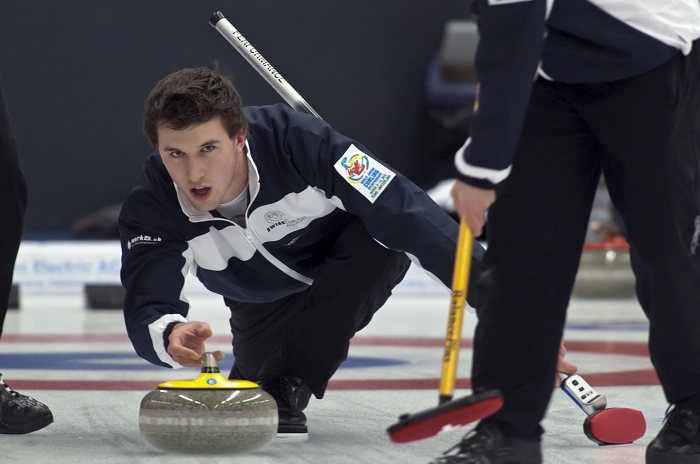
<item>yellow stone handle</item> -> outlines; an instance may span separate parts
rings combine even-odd
[[[231,380],[224,378],[221,374],[215,359],[212,353],[207,352],[202,355],[202,369],[200,374],[196,379],[166,381],[158,385],[158,388],[169,389],[252,389],[259,388],[258,384],[246,380],[232,379]]]

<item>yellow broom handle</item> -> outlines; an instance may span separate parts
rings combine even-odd
[[[439,394],[439,405],[452,399],[455,385],[465,302],[467,294],[473,243],[473,235],[463,217],[460,222],[458,239],[453,274],[450,309],[444,350],[441,380]]]

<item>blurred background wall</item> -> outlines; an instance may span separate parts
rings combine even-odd
[[[420,185],[429,169],[424,114],[425,79],[428,62],[438,51],[446,20],[468,18],[468,0],[259,0],[239,1],[177,0],[0,0],[0,67],[18,141],[20,159],[29,187],[29,204],[25,229],[29,235],[67,231],[78,218],[124,199],[138,177],[143,160],[152,150],[141,131],[142,105],[149,91],[160,78],[181,67],[208,66],[216,59],[241,92],[246,105],[270,104],[283,101],[207,21],[219,9],[326,121],[341,132],[360,141],[379,157]]]

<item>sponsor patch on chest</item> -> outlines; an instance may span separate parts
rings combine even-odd
[[[349,183],[372,203],[374,202],[396,175],[396,174],[371,157],[361,151],[352,144],[334,166],[338,173]]]
[[[275,210],[271,210],[265,213],[264,217],[267,222],[272,224],[265,229],[269,232],[278,227],[284,225],[289,228],[296,226],[302,222],[307,219],[307,216],[303,216],[293,219],[287,219],[284,213]]]

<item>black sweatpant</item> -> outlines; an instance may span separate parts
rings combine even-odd
[[[0,336],[2,332],[5,317],[7,312],[15,262],[22,235],[27,198],[26,182],[19,165],[15,138],[9,112],[5,98],[2,82],[0,80]]]
[[[487,420],[499,423],[512,435],[530,439],[543,431],[539,425],[551,396],[558,351],[596,187],[602,170],[613,202],[623,220],[633,256],[639,301],[650,321],[649,346],[652,360],[669,403],[700,393],[700,138],[700,41],[696,41],[689,57],[679,53],[664,65],[636,77],[608,83],[564,84],[538,79],[534,86],[524,127],[509,178],[497,187],[497,199],[489,212],[488,247],[482,263],[483,271],[477,289],[478,322],[474,344],[473,385],[475,390],[498,388],[504,393],[504,407]]]
[[[299,377],[306,383],[317,398],[323,397],[328,381],[348,355],[349,342],[355,333],[367,325],[376,311],[386,302],[392,290],[403,278],[411,263],[406,255],[383,247],[370,236],[359,219],[353,219],[347,225],[326,257],[322,270],[309,289],[270,303],[256,304],[224,300],[231,310],[231,325],[235,361],[230,377],[254,380],[263,374],[278,373]]]

